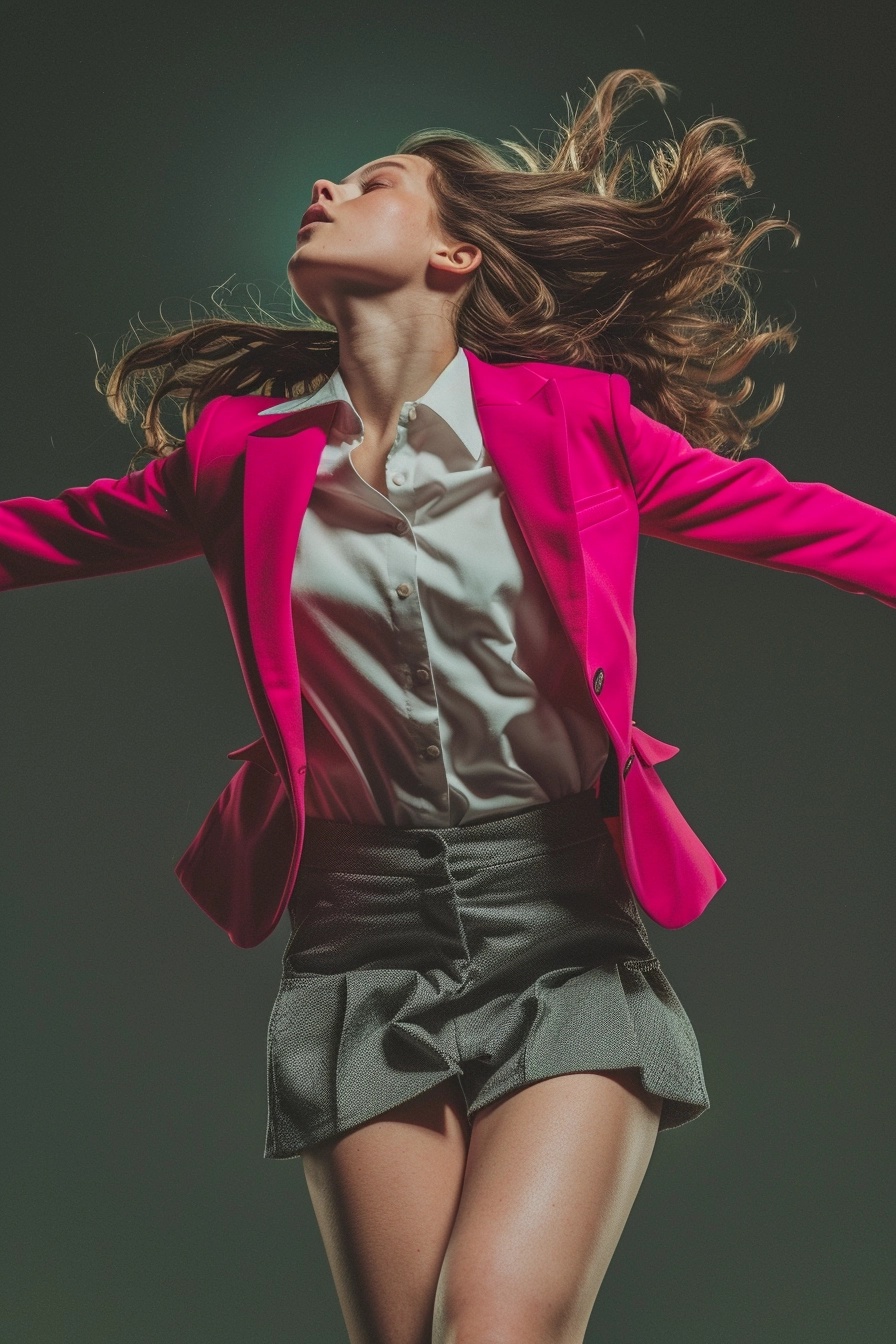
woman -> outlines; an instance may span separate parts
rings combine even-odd
[[[750,246],[782,222],[771,218],[736,236],[723,183],[753,176],[714,118],[655,152],[646,188],[631,156],[614,157],[613,121],[636,92],[666,88],[646,70],[608,75],[549,154],[515,145],[523,168],[458,132],[425,131],[337,182],[318,179],[288,267],[292,288],[317,319],[299,326],[217,319],[140,344],[120,357],[103,389],[121,420],[142,406],[148,466],[124,477],[0,505],[0,588],[134,569],[205,554],[218,582],[262,736],[229,754],[242,763],[176,868],[185,889],[240,947],[258,945],[288,909],[292,928],[270,1024],[268,1157],[301,1157],[352,1343],[579,1342],[660,1130],[697,1118],[709,1106],[694,1029],[653,953],[638,905],[669,928],[699,917],[724,877],[669,798],[654,768],[676,750],[632,724],[635,660],[632,603],[640,533],[796,572],[896,605],[896,517],[821,484],[791,483],[761,458],[740,458],[784,392],[749,420],[737,411],[752,389],[742,370],[769,343],[794,344],[789,329],[758,330],[740,275]],[[159,408],[167,395],[183,402],[184,442],[163,428]]]

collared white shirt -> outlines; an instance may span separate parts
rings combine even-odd
[[[302,710],[308,763],[304,795],[307,815],[340,821],[427,827],[464,824],[519,810],[589,788],[609,754],[606,730],[593,708],[585,678],[525,541],[479,429],[466,355],[461,347],[424,396],[402,405],[395,439],[386,460],[387,497],[363,479],[352,462],[352,450],[363,438],[363,425],[338,369],[316,393],[270,407],[264,414],[338,402],[299,537],[292,579],[293,620],[302,684]],[[551,698],[560,686],[581,687],[578,693]]]

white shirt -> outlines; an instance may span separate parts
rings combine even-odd
[[[302,684],[302,709],[307,755],[305,802],[307,815],[349,822],[436,827],[474,822],[582,791],[594,783],[609,753],[606,730],[593,708],[586,680],[526,544],[479,429],[466,356],[461,347],[424,396],[402,405],[397,433],[386,460],[387,497],[363,479],[352,462],[352,450],[363,438],[363,426],[338,369],[316,393],[268,408],[263,414],[339,402],[301,529],[292,578],[292,608]],[[564,684],[581,690],[556,703],[551,693]]]

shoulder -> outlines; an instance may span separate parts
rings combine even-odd
[[[575,379],[605,380],[609,375],[599,370],[584,366],[580,366],[544,361],[529,361],[526,366],[546,376],[567,381]]]
[[[596,399],[598,404],[605,404],[609,408],[611,401],[620,400],[624,404],[631,399],[631,387],[628,379],[623,374],[588,367],[547,361],[525,361],[522,367],[545,379],[551,379],[563,385],[564,393],[592,400]],[[512,366],[502,365],[507,368]]]
[[[589,380],[596,385],[618,376],[586,366],[580,366],[548,361],[527,360],[523,361],[495,362],[493,367],[509,370],[525,368],[544,377],[563,381],[580,380]]]
[[[477,363],[489,370],[502,381],[506,380],[509,387],[519,380],[525,388],[534,376],[536,384],[550,381],[559,385],[563,391],[564,400],[574,400],[578,397],[608,406],[612,397],[630,395],[630,385],[623,375],[589,367],[542,360],[530,360],[499,362],[483,361],[474,356]]]
[[[570,409],[575,408],[617,429],[621,420],[625,422],[631,405],[631,385],[627,377],[617,372],[546,361],[527,361],[525,367],[542,378],[553,380],[560,386],[565,404]]]
[[[213,398],[205,404],[192,428],[188,431],[185,442],[189,455],[197,459],[201,456],[206,462],[210,457],[229,456],[244,450],[246,434],[266,422],[258,418],[261,413],[284,402],[285,398],[250,394],[224,394]]]

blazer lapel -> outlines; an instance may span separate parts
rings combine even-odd
[[[243,503],[244,571],[250,639],[264,694],[256,705],[259,722],[281,776],[296,788],[306,762],[300,705],[301,688],[291,604],[292,571],[302,520],[308,505],[335,408],[325,403],[271,418],[247,435]],[[465,350],[470,368],[471,387],[483,439],[505,487],[510,504],[558,615],[585,663],[586,621],[585,572],[572,498],[565,412],[557,384],[524,365],[493,366]]]
[[[505,486],[508,499],[557,614],[575,644],[584,666],[587,612],[584,563],[573,502],[566,417],[559,387],[553,378],[545,378],[525,365],[503,367],[486,363],[467,351],[476,410],[486,447]]]
[[[291,604],[292,571],[301,526],[334,413],[332,403],[288,413],[281,418],[269,418],[247,435],[243,495],[244,570],[251,651],[257,664],[265,699],[257,707],[260,725],[282,778],[295,781],[306,761],[300,707],[300,682]]]

